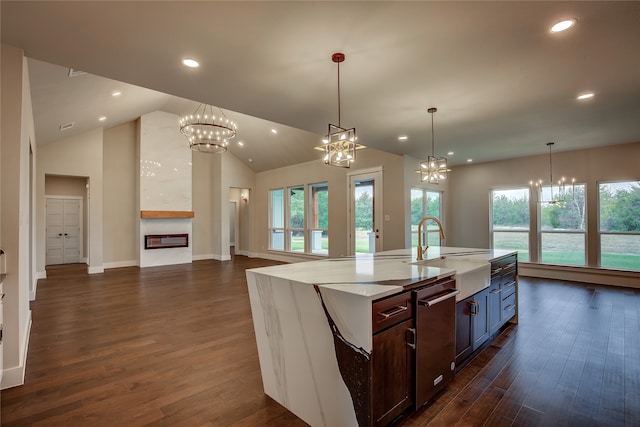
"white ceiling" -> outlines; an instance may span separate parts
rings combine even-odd
[[[97,116],[107,115],[106,128],[158,109],[181,114],[192,112],[198,101],[220,106],[237,122],[243,147],[232,144],[230,150],[257,172],[322,157],[314,150],[329,122],[337,124],[337,66],[330,60],[332,52],[344,52],[347,60],[340,65],[343,127],[356,127],[360,143],[389,152],[423,158],[430,152],[431,123],[427,107],[439,108],[434,118],[436,155],[453,151],[449,165],[463,164],[468,157],[480,162],[547,153],[546,141],[556,141],[555,152],[640,141],[640,1],[504,2],[326,2],[207,2],[154,1],[132,2],[18,2],[1,1],[2,42],[22,48],[29,59],[37,143],[41,144],[98,126]],[[579,23],[566,33],[549,34],[551,24],[569,16]],[[185,57],[198,58],[201,67],[187,70],[180,62]],[[595,99],[579,102],[575,97],[584,91],[595,91]],[[94,74],[67,78],[68,67]],[[58,125],[75,121],[75,127],[61,135]],[[123,95],[117,99],[110,96],[112,89],[122,89]],[[408,142],[398,142],[398,135],[408,135]],[[272,126],[280,131],[271,135]]]

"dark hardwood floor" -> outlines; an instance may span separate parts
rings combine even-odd
[[[108,270],[103,274],[86,275],[86,266],[75,265],[47,268],[48,278],[39,282],[36,301],[32,303],[33,320],[24,386],[1,391],[3,426],[304,426],[303,422],[263,394],[244,269],[277,263],[237,256],[230,262],[200,261],[185,265],[141,269],[127,268]],[[640,290],[635,290],[520,278],[520,324],[509,328],[466,367],[435,401],[413,414],[399,419],[394,426],[530,426],[640,426]]]

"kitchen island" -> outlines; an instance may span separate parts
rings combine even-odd
[[[410,295],[412,290],[441,283],[442,292],[451,291],[459,304],[490,287],[494,264],[503,259],[515,259],[515,252],[500,250],[439,247],[430,247],[423,261],[416,261],[416,249],[403,249],[349,258],[331,259],[283,265],[247,270],[248,289],[265,393],[312,426],[347,426],[384,425],[408,407],[422,405],[415,402],[414,391],[407,388],[414,385],[413,376],[418,364],[414,363],[415,333],[413,318],[415,302]],[[379,384],[391,381],[376,380],[383,370],[392,375],[399,364],[407,368],[399,374],[398,385],[407,384],[406,390],[386,391]],[[375,334],[381,331],[388,333],[395,330],[395,343],[400,340],[399,349],[388,343],[375,344]],[[399,395],[398,403],[388,403],[390,410],[375,414],[390,395]],[[374,306],[381,302],[380,321],[377,325]],[[383,354],[394,359],[383,369]],[[397,329],[392,322],[395,317],[404,322]],[[455,329],[454,318],[447,322]],[[406,331],[414,331],[413,339]],[[517,319],[517,301],[515,315],[511,320]],[[451,372],[456,367],[451,362]]]

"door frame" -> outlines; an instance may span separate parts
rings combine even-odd
[[[83,256],[84,252],[84,214],[83,216],[84,208],[84,197],[80,196],[49,195],[45,195],[45,254],[45,268],[47,264],[47,240],[46,236],[47,220],[47,199],[79,200],[79,225],[80,223],[79,232],[79,246],[80,252],[79,263],[86,263],[88,258]]]
[[[383,250],[383,222],[384,218],[382,206],[383,206],[383,166],[374,167],[356,170],[347,172],[347,199],[348,203],[347,216],[347,224],[348,238],[347,253],[350,257],[355,255],[355,231],[354,214],[352,211],[354,205],[353,192],[351,185],[352,179],[357,176],[361,176],[365,179],[368,175],[379,174],[379,183],[375,182],[374,193],[374,221],[375,227],[379,230],[378,235],[379,236],[376,240],[376,252]]]

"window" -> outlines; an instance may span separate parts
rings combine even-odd
[[[288,228],[289,238],[288,250],[294,252],[305,252],[305,228],[304,224],[305,220],[304,205],[304,194],[305,196],[304,186],[297,187],[288,187],[289,203]]]
[[[539,203],[541,262],[549,264],[572,265],[586,265],[586,236],[585,185],[581,184],[574,184],[572,189],[566,192],[564,201],[553,203]],[[542,186],[543,197],[550,194],[550,186]]]
[[[418,224],[424,216],[431,216],[441,219],[441,192],[433,191],[421,188],[411,188],[411,233],[412,247],[416,247],[418,238]],[[423,224],[423,237],[429,246],[440,246],[439,227],[432,221],[428,221]]]
[[[270,190],[270,196],[269,200],[270,204],[270,225],[269,229],[270,235],[270,249],[283,251],[285,249],[284,242],[284,189],[276,189],[274,190]]]
[[[496,249],[517,250],[519,261],[529,261],[529,229],[530,225],[529,204],[529,188],[515,188],[511,189],[491,190],[491,230],[492,248]]]
[[[270,218],[269,222],[270,244],[269,249],[274,250],[299,253],[328,254],[328,184],[323,182],[318,184],[302,185],[270,190],[269,202]]]
[[[622,181],[616,182],[599,183],[599,204],[598,215],[600,246],[600,267],[629,270],[640,270],[640,181]]]
[[[321,183],[310,185],[310,222],[309,226],[311,234],[311,245],[310,252],[316,254],[328,254],[328,183]]]

